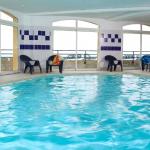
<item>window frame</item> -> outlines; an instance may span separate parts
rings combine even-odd
[[[127,24],[129,25],[125,25],[122,27],[123,33],[123,34],[126,33],[136,34],[140,34],[140,52],[139,50],[140,54],[140,59],[142,56],[142,52],[146,52],[142,50],[143,46],[143,42],[142,39],[143,41],[142,36],[143,35],[145,34],[150,35],[150,31],[143,31],[142,27],[143,25],[148,26],[150,27],[150,25],[143,24],[139,24],[140,26],[140,30],[133,30],[123,29],[124,26],[133,25],[131,24]],[[124,48],[123,50],[122,54],[124,52]],[[125,52],[126,52],[126,51],[125,50]],[[132,52],[132,51],[131,50],[131,52]]]
[[[13,68],[11,69],[16,70],[18,70],[18,45],[15,41],[15,46],[14,43],[14,34],[13,37],[13,48],[11,49],[5,48],[7,49],[1,49],[1,41],[0,44],[0,73],[1,71],[1,58],[2,54],[1,56],[2,51],[8,50],[8,52],[9,50],[11,54],[12,53],[13,64]],[[0,11],[1,12],[2,12],[11,17],[12,17],[13,21],[5,20],[4,20],[0,18],[0,42],[1,40],[1,25],[4,25],[13,27],[13,35],[15,31],[15,37],[17,37],[18,33],[17,33],[15,28],[17,28],[18,31],[18,19],[16,17],[9,13],[5,11],[1,10]]]
[[[52,22],[51,25],[52,31],[52,35],[54,35],[54,31],[56,30],[65,31],[75,31],[76,33],[76,47],[75,52],[77,56],[77,50],[78,52],[77,46],[78,48],[77,44],[77,40],[78,36],[77,33],[80,32],[96,32],[98,37],[97,38],[97,66],[98,68],[98,64],[99,58],[98,60],[99,53],[98,48],[99,50],[98,46],[99,42],[99,30],[100,28],[98,24],[85,20],[75,19],[63,19],[65,20],[64,21],[69,20],[75,20],[76,24],[76,26],[74,27],[64,27],[60,26],[62,27],[57,26],[53,26],[53,24],[52,26],[53,22],[62,21],[63,21],[63,20],[56,20]],[[88,28],[78,27],[78,21],[82,21],[96,25],[97,25],[97,28]],[[75,64],[75,70],[79,69],[78,68],[77,65],[77,62],[78,60],[76,55]],[[52,36],[52,48],[54,51],[54,36]]]

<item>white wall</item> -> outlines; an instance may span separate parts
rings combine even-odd
[[[18,18],[19,22],[19,27],[22,26],[26,26],[33,27],[37,26],[38,27],[48,27],[51,32],[52,30],[51,23],[54,21],[60,20],[71,19],[78,19],[95,23],[99,25],[100,26],[100,30],[99,35],[102,33],[107,33],[111,32],[116,33],[120,33],[120,35],[123,35],[122,30],[122,26],[124,25],[136,23],[141,23],[139,22],[126,22],[128,21],[122,22],[117,22],[119,21],[113,22],[106,20],[95,18],[90,18],[76,17],[58,16],[33,16],[25,14],[12,10],[7,9],[0,6],[0,10],[3,10],[8,12],[12,14]],[[25,50],[23,51],[19,51],[20,54],[24,54],[29,56],[33,58],[33,59],[37,59],[40,60],[43,69],[44,67],[45,69],[45,61],[48,57],[48,56],[52,54],[52,51],[39,51],[34,50],[30,51]],[[122,59],[122,55],[123,41],[122,39],[121,51],[101,51],[100,48],[102,43],[101,42],[99,38],[99,53],[100,51],[99,58],[99,63],[103,62],[104,62],[104,57],[107,55],[112,55],[119,59]],[[104,67],[105,65],[106,64],[102,63],[103,65],[100,67]],[[52,39],[51,42],[51,46],[53,46],[52,43]],[[19,45],[18,46],[19,48]]]
[[[49,27],[50,31],[52,31],[52,29],[51,25],[53,21],[69,19],[78,19],[95,23],[99,25],[100,26],[100,30],[99,34],[106,32],[113,31],[115,33],[121,33],[122,35],[122,24],[117,22],[112,22],[101,19],[95,19],[78,17],[73,17],[55,16],[29,16],[25,15],[20,19],[19,24],[22,26],[32,26],[45,27]],[[122,51],[101,51],[100,49],[100,45],[101,43],[99,41],[99,46],[100,58],[99,62],[104,61],[104,56],[109,54],[112,55],[113,55],[119,59],[122,59]],[[32,53],[34,53],[34,58],[36,55],[36,58],[40,60],[43,68],[45,68],[45,64],[44,62],[47,57],[48,54],[49,56],[49,52],[37,51],[33,51]],[[30,53],[32,52],[26,52],[24,51],[23,53],[31,56],[32,58],[33,56],[33,54],[31,55]],[[51,45],[52,47],[52,42]],[[41,57],[42,56],[44,57]]]

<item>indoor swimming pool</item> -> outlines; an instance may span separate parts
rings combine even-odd
[[[50,75],[46,76],[4,85],[0,85],[0,149],[3,150],[77,150],[149,150],[150,146],[150,78],[145,76],[138,76],[125,74],[121,75],[111,75],[103,74],[99,75],[95,74],[94,75],[89,74],[85,75]]]

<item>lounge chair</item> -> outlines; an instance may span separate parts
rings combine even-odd
[[[55,65],[54,60],[56,57],[56,56],[60,57],[57,55],[53,55],[49,57],[46,61],[46,72],[47,74],[50,68],[50,72],[52,72],[52,66],[58,66],[59,68],[59,72],[62,73],[63,69],[63,60],[59,60],[59,61],[58,65],[57,62]]]
[[[41,72],[42,72],[41,65],[40,67],[40,62],[37,60],[33,60],[29,57],[25,55],[20,55],[20,60],[25,63],[24,74],[26,72],[27,68],[30,68],[30,73],[32,74],[34,71],[34,67],[37,66],[39,67],[40,71]]]
[[[141,62],[142,71],[146,70],[147,71],[149,67],[149,72],[150,70],[150,55],[144,55],[143,57],[142,55]]]
[[[123,71],[122,62],[121,60],[117,60],[114,56],[108,55],[106,55],[105,58],[106,61],[108,61],[108,65],[107,70],[108,70],[112,71],[114,66],[114,70],[115,72],[118,65],[121,67],[121,71]]]

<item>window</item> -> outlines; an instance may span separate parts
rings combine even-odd
[[[55,30],[54,33],[54,50],[75,50],[76,48],[76,32],[74,31],[59,31]]]
[[[128,51],[132,51],[130,52],[135,51],[140,51],[140,34],[136,34],[124,33],[123,38],[123,50]]]
[[[57,21],[52,23],[52,26],[61,27],[76,27],[76,23],[75,20],[65,20],[61,21]]]
[[[150,31],[150,26],[144,25],[142,25],[142,31]]]
[[[95,24],[83,21],[78,21],[77,24],[78,22],[78,27],[81,28],[90,28],[97,29],[98,27],[98,25],[95,25]]]
[[[17,39],[18,41],[17,37],[18,31],[16,25],[14,27],[14,23],[17,23],[17,19],[14,17],[4,12],[0,11],[0,72],[3,71],[7,71],[18,70],[18,53],[17,44],[18,46]]]
[[[77,47],[78,45],[77,49],[80,50],[97,50],[97,45],[98,37],[98,33],[96,32],[82,32],[80,31],[76,33],[78,34],[77,37],[78,35],[77,41],[78,39],[77,44],[78,42]]]
[[[78,20],[64,20],[60,21],[57,21],[52,23],[53,29],[53,45],[54,53],[58,53],[63,56],[66,60],[70,61],[69,66],[71,63],[75,66],[70,66],[70,68],[80,68],[78,66],[84,63],[85,64],[86,62],[82,60],[85,59],[94,59],[95,62],[93,63],[94,68],[96,66],[97,68],[97,59],[98,39],[98,25],[89,22]],[[79,62],[81,63],[77,63],[77,61]],[[67,61],[64,62],[67,63]],[[88,66],[85,67],[88,68]],[[81,65],[84,66],[86,65]]]
[[[133,24],[129,25],[123,26],[123,30],[133,30],[140,31],[140,24]]]
[[[149,45],[150,39],[150,34],[142,34],[142,48],[143,54],[150,54],[150,43]]]
[[[3,20],[13,22],[13,18],[5,13],[4,12],[0,12],[0,19]]]
[[[1,39],[0,37],[1,41],[1,43],[0,41],[1,45],[0,43],[1,49],[13,49],[13,27],[11,26],[1,25],[1,29],[0,27],[1,31]]]
[[[130,52],[131,53],[132,51],[132,54],[136,54],[139,59],[140,54],[141,55],[146,54],[150,54],[149,44],[150,40],[150,26],[138,24],[133,24],[131,25],[127,25],[123,27],[124,34],[123,35],[123,54],[126,54]]]
[[[97,33],[98,25],[83,21],[77,20],[65,20],[61,21],[57,21],[52,23],[52,26],[56,27],[62,27],[64,28],[60,30],[54,29],[53,49],[56,50],[74,50],[78,49],[83,50],[97,50],[98,35]],[[73,27],[75,28],[71,30],[73,31],[70,31],[71,29],[67,27]],[[93,29],[96,29],[94,33]],[[77,27],[76,25],[77,22]],[[82,29],[80,29],[81,27]],[[83,31],[81,30],[83,29]]]

